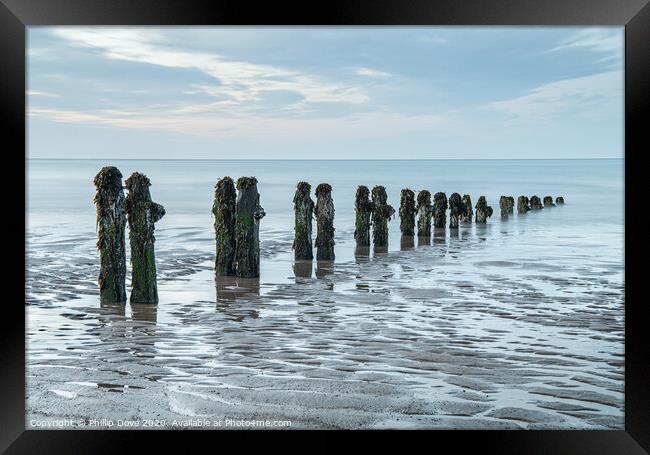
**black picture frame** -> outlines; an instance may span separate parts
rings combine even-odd
[[[26,191],[25,43],[26,27],[37,25],[446,25],[528,25],[625,26],[625,402],[625,431],[456,431],[416,432],[424,447],[441,448],[451,443],[455,452],[468,450],[492,453],[598,454],[647,453],[650,449],[650,344],[646,335],[650,322],[645,306],[643,265],[647,249],[642,186],[646,172],[641,160],[650,149],[646,131],[650,102],[650,5],[647,0],[438,0],[330,0],[326,2],[293,4],[215,0],[0,0],[0,120],[6,169],[3,176],[5,191],[3,218],[0,226],[5,270],[2,275],[3,287],[11,292],[3,299],[4,322],[0,335],[0,373],[2,380],[0,391],[0,449],[12,453],[110,453],[134,447],[136,439],[147,438],[147,444],[160,444],[170,448],[188,440],[207,439],[208,447],[223,448],[222,437],[208,431],[192,431],[181,434],[165,431],[25,431],[25,310],[17,302],[26,293],[19,286],[21,271],[18,265],[25,262],[25,199],[16,194],[19,189]],[[257,432],[243,440],[241,432],[233,436],[245,442],[246,448],[261,436],[296,437],[298,432]],[[338,447],[330,437],[309,436],[322,449]],[[389,437],[405,438],[403,432],[381,431],[371,435],[377,442]],[[368,435],[364,430],[354,435]]]

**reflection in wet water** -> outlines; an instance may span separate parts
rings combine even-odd
[[[132,319],[137,321],[153,323],[154,325],[157,321],[158,305],[152,304],[135,304],[130,304],[131,310]]]
[[[414,248],[415,242],[414,236],[405,235],[401,235],[400,240],[400,250],[402,251],[406,251],[411,250]]]
[[[374,256],[376,257],[383,256],[387,255],[388,251],[388,247],[386,246],[374,246],[373,248]]]
[[[431,245],[431,237],[429,236],[417,236],[418,240],[418,247]]]
[[[446,229],[444,228],[434,228],[433,231],[433,244],[445,244],[446,242]]]
[[[316,261],[316,277],[320,279],[329,277],[334,274],[334,261]]]
[[[232,302],[238,300],[250,300],[260,296],[260,278],[247,278],[223,276],[217,276],[215,279],[217,303],[226,302]]]
[[[296,278],[312,278],[313,261],[309,260],[310,261],[304,260],[296,260],[293,265],[294,274]]]
[[[365,263],[369,261],[370,255],[370,247],[368,246],[356,246],[354,255],[356,264],[360,264]]]

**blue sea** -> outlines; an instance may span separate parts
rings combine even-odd
[[[85,418],[126,415],[143,419],[157,415],[167,423],[173,418],[222,417],[285,419],[298,428],[534,428],[538,429],[623,428],[624,332],[624,160],[591,160],[248,161],[233,160],[27,160],[27,408],[28,416]],[[166,216],[155,225],[160,301],[158,307],[101,306],[98,299],[95,217],[93,176],[106,164],[118,167],[126,179],[135,170],[150,177],[152,199],[166,207]],[[406,245],[400,239],[399,219],[391,220],[388,252],[354,253],[354,198],[357,185],[385,185],[389,203],[398,209],[401,188],[471,195],[474,204],[482,194],[496,212],[485,226],[462,226],[456,234],[446,229],[427,241]],[[214,235],[211,211],[215,181],[224,176],[255,176],[266,217],[260,223],[262,267],[259,282],[216,282],[213,275]],[[297,181],[331,184],[335,208],[335,263],[308,265],[308,273],[296,274],[293,258],[293,196]],[[500,220],[499,196],[563,196],[567,204]]]

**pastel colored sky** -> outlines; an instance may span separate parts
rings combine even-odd
[[[307,28],[243,27],[30,27],[28,31],[28,152],[29,158],[274,159],[316,158],[359,159],[621,158],[623,154],[623,28],[511,27],[315,27]]]

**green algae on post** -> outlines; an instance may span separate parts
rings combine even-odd
[[[373,208],[372,215],[373,239],[375,247],[384,247],[388,245],[388,223],[395,212],[394,208],[391,205],[387,204],[387,194],[384,186],[375,186],[372,191],[372,200]]]
[[[237,264],[237,276],[247,278],[257,278],[260,274],[260,255],[259,232],[259,220],[264,217],[265,213],[259,202],[260,197],[257,188],[257,179],[254,177],[240,177],[236,184],[238,192],[236,203],[235,228],[235,256]]]
[[[485,224],[488,218],[492,216],[493,212],[492,207],[488,206],[486,200],[484,196],[480,196],[475,207],[476,211],[476,217],[475,221],[479,224]]]
[[[335,260],[334,247],[334,233],[335,229],[333,224],[335,211],[331,193],[332,189],[330,185],[326,183],[322,183],[317,186],[315,192],[317,200],[314,210],[317,222],[317,235],[315,243],[317,250],[317,260]]]
[[[433,219],[435,228],[444,228],[446,224],[446,211],[448,207],[448,203],[446,195],[444,192],[438,192],[434,194],[433,209]]]
[[[460,217],[460,222],[465,223],[472,224],[473,211],[471,199],[470,195],[465,194],[462,199],[463,205],[464,207]]]
[[[158,303],[154,246],[155,241],[154,232],[155,228],[154,224],[166,214],[163,206],[152,201],[149,188],[151,184],[149,179],[146,175],[135,172],[124,183],[129,192],[126,199],[126,208],[129,226],[129,235],[131,251],[132,279],[132,289],[130,299],[130,303],[144,303],[153,304]]]
[[[431,199],[431,193],[427,190],[422,190],[418,193],[417,200],[418,222],[417,221],[418,231],[418,236],[425,237],[431,237],[431,218],[432,214]]]
[[[228,175],[218,181],[215,187],[214,200],[212,211],[214,218],[215,239],[216,243],[215,272],[215,276],[236,276],[235,245],[235,221],[236,199],[237,196],[233,180]]]
[[[416,211],[415,195],[413,191],[407,188],[401,190],[400,199],[400,207],[399,211],[400,221],[400,229],[402,236],[413,236],[415,233],[415,225],[417,210]]]
[[[450,221],[449,225],[450,229],[458,229],[459,225],[460,218],[464,210],[464,204],[461,197],[458,193],[452,193],[449,199],[450,217]]]
[[[517,207],[519,215],[520,214],[522,214],[526,213],[531,210],[529,203],[529,198],[523,195],[518,197]]]
[[[311,187],[309,183],[305,182],[298,182],[293,201],[294,202],[295,222],[294,230],[295,234],[293,246],[295,260],[313,260],[312,237],[312,223],[314,203],[310,196]]]
[[[94,200],[96,207],[96,223],[98,238],[96,246],[100,256],[100,270],[98,280],[101,303],[126,302],[126,287],[125,283],[126,275],[125,235],[126,215],[125,199],[122,184],[122,174],[116,167],[108,166],[102,168],[94,178],[94,184],[97,190]]]
[[[556,205],[553,203],[553,199],[552,196],[545,196],[543,200],[544,207],[553,207]]]
[[[366,186],[360,185],[357,189],[355,199],[355,229],[354,236],[357,246],[370,246],[370,230],[373,205],[370,199],[370,191]]]
[[[511,214],[515,213],[514,212],[514,203],[515,205],[514,197],[510,196],[507,196],[508,209],[508,213]]]

